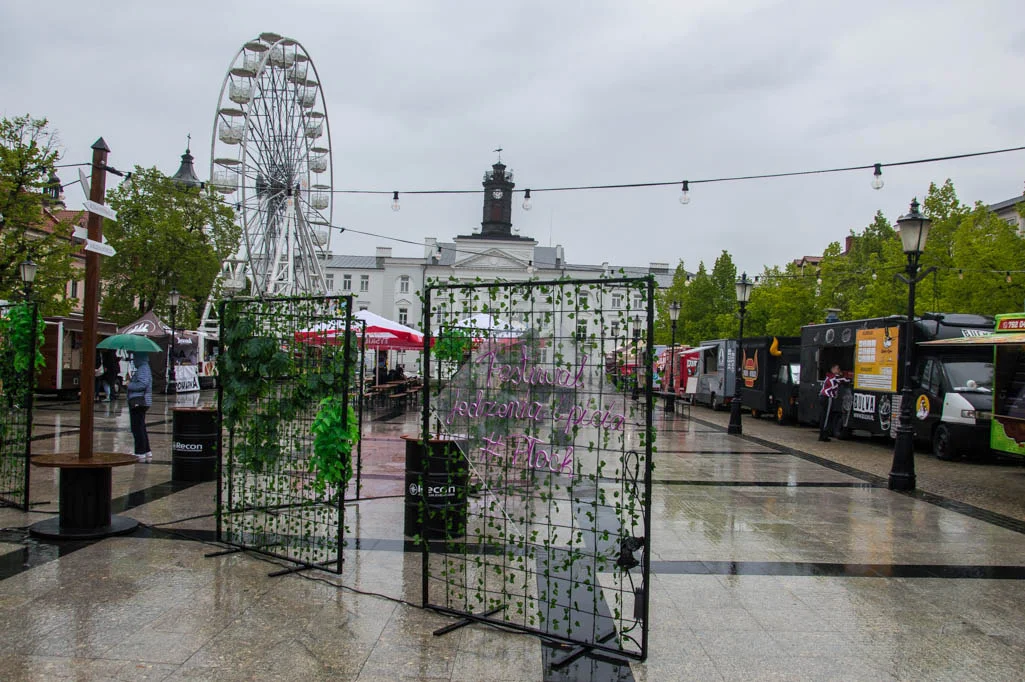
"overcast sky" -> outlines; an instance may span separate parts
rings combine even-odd
[[[376,1],[73,2],[54,0],[46,3],[6,2],[1,4],[0,114],[46,116],[60,132],[68,162],[89,160],[89,145],[100,135],[110,144],[114,167],[138,164],[173,173],[190,131],[200,177],[209,177],[210,139],[219,90],[232,57],[245,41],[269,30],[297,39],[308,50],[320,75],[329,114],[336,189],[476,189],[501,145],[504,162],[516,172],[517,188],[683,180],[889,162],[1025,145],[1025,7],[1020,0],[807,2],[732,0],[482,2]],[[530,213],[514,205],[514,225],[541,244],[563,244],[569,262],[645,265],[653,261],[710,265],[724,248],[749,272],[821,250],[871,221],[877,209],[893,220],[932,183],[952,178],[962,200],[992,203],[1023,193],[1025,153],[1018,153],[884,170],[885,189],[871,190],[871,172],[695,185],[689,206],[679,204],[679,187],[535,194]],[[401,212],[390,211],[390,197],[339,195],[333,223],[410,241],[467,234],[481,221],[481,195],[404,197]],[[422,247],[347,233],[332,238],[333,252],[372,255],[376,246],[393,246],[395,255],[422,255]],[[68,188],[69,207],[79,206],[81,192]]]

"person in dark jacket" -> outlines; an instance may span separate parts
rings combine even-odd
[[[832,410],[833,401],[837,396],[841,384],[851,381],[840,369],[839,364],[833,364],[823,381],[819,396],[820,406],[820,428],[819,441],[829,442],[830,414]]]
[[[134,438],[134,454],[140,462],[153,460],[145,424],[146,412],[152,404],[152,374],[148,355],[144,353],[134,353],[133,360],[136,369],[125,387],[129,406],[131,430]]]
[[[115,350],[103,350],[101,353],[102,374],[101,379],[103,393],[105,402],[110,402],[112,398],[116,397],[117,377],[119,364]]]

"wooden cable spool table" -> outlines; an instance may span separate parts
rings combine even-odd
[[[112,468],[138,463],[136,456],[117,453],[94,453],[91,458],[81,459],[77,453],[58,453],[34,456],[31,461],[32,466],[60,469],[59,482],[59,516],[38,522],[29,528],[31,534],[38,537],[58,539],[94,539],[131,532],[138,526],[138,522],[131,518],[112,515]]]

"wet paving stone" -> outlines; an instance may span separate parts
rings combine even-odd
[[[114,507],[145,524],[136,534],[88,543],[39,542],[28,537],[23,528],[57,512],[56,471],[32,469],[31,512],[0,508],[0,680],[64,679],[527,680],[1020,679],[1025,668],[1025,513],[1009,502],[1019,481],[995,482],[990,506],[977,465],[922,462],[924,488],[940,475],[964,478],[969,494],[960,497],[950,482],[907,496],[884,488],[888,452],[875,443],[814,444],[814,432],[747,420],[744,437],[726,436],[723,415],[694,408],[691,417],[656,415],[659,438],[652,501],[652,571],[648,661],[616,663],[585,656],[563,669],[550,665],[558,653],[534,637],[474,624],[440,637],[432,633],[454,619],[420,608],[420,554],[403,534],[404,435],[418,433],[420,413],[368,411],[364,424],[361,498],[345,507],[348,541],[339,575],[313,571],[269,578],[281,562],[245,552],[215,556],[215,483],[182,484],[170,482],[170,415],[177,398],[157,395],[148,419],[155,461],[114,470]],[[38,455],[77,447],[77,403],[40,400],[33,450]],[[122,401],[96,406],[96,449],[130,452],[127,410]],[[1022,471],[999,463],[992,475]],[[205,391],[198,400],[212,404],[216,394]]]

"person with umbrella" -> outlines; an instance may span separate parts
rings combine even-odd
[[[130,417],[130,423],[134,441],[134,454],[139,461],[148,461],[153,460],[145,424],[145,416],[148,409],[152,404],[152,372],[149,362],[149,356],[143,352],[135,352],[132,359],[135,366],[135,372],[131,376],[126,386]]]
[[[139,461],[153,460],[145,424],[145,416],[148,409],[152,404],[152,390],[153,382],[148,353],[161,352],[160,346],[144,336],[129,334],[118,334],[105,339],[98,344],[98,349],[119,349],[131,351],[135,371],[130,377],[126,386],[131,428],[134,440],[134,454]]]

